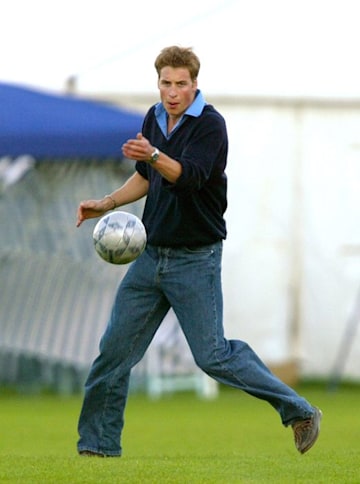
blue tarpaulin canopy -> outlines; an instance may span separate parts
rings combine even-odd
[[[134,112],[113,107],[103,103],[81,99],[68,95],[55,95],[23,87],[0,83],[0,156],[17,156],[25,154],[32,155],[37,159],[46,158],[122,158],[121,146],[127,139],[135,137],[136,133],[141,130],[143,116]]]

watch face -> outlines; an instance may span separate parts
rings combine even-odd
[[[154,162],[158,160],[159,156],[159,151],[156,149],[151,156],[152,161]]]

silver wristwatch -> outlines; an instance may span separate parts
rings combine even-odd
[[[151,153],[150,161],[149,159],[150,164],[153,164],[158,160],[159,156],[159,152],[158,148],[154,148],[154,150],[152,154]]]

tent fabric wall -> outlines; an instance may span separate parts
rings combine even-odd
[[[228,168],[229,188],[229,206],[226,214],[229,234],[224,249],[223,273],[225,304],[225,323],[228,334],[232,337],[241,336],[253,346],[268,364],[291,360],[297,362],[301,378],[330,378],[349,319],[357,309],[356,304],[360,282],[360,103],[349,102],[273,100],[240,100],[217,106],[224,115],[229,129],[230,147]],[[352,380],[360,380],[360,313],[345,357],[342,377]]]
[[[0,271],[0,353],[2,361],[11,361],[12,365],[4,364],[0,366],[0,380],[4,383],[18,383],[26,372],[23,384],[58,385],[51,378],[59,379],[59,368],[67,368],[78,382],[97,352],[98,341],[104,329],[117,285],[126,270],[126,266],[114,266],[104,263],[93,249],[92,232],[95,222],[90,221],[77,230],[75,226],[76,208],[79,200],[90,196],[99,197],[120,185],[128,174],[119,162],[84,162],[72,161],[56,165],[50,161],[37,164],[20,182],[9,187],[1,194],[0,213],[1,230]],[[139,215],[140,205],[133,205],[126,208]],[[30,364],[38,373],[31,376],[27,370]]]

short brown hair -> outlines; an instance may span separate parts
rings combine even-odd
[[[193,81],[197,79],[200,68],[200,62],[198,57],[193,53],[192,48],[188,48],[176,46],[171,46],[163,49],[157,57],[155,61],[155,67],[159,77],[160,75],[161,69],[168,66],[175,68],[181,67],[189,69],[190,76]]]

